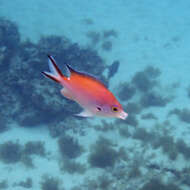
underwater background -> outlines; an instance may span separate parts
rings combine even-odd
[[[190,0],[162,0],[158,1],[150,0],[98,0],[94,1],[60,0],[49,1],[39,0],[16,0],[12,1],[0,0],[0,120],[0,189],[15,190],[33,189],[38,190],[161,190],[190,190],[190,184],[190,57]],[[64,69],[64,63],[70,64],[74,68],[94,75],[104,82],[120,101],[129,116],[126,120],[103,118],[77,118],[72,115],[82,110],[77,104],[61,96],[60,92],[61,86],[41,76],[41,71],[47,70],[47,54],[54,56],[59,66]]]

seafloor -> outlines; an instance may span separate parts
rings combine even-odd
[[[38,190],[177,190],[190,190],[190,184],[190,81],[190,45],[190,0],[162,0],[158,1],[150,0],[116,0],[91,1],[61,0],[48,1],[38,0],[16,0],[12,1],[0,0],[0,7],[0,114],[0,189],[15,190],[33,189]],[[47,54],[54,55],[60,67],[64,70],[64,63],[70,64],[74,68],[94,75],[104,82],[120,101],[129,116],[125,121],[117,119],[101,118],[80,118],[73,116],[82,109],[75,103],[60,96],[60,86],[46,79],[41,75],[41,71],[47,70]]]

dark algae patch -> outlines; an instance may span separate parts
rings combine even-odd
[[[145,93],[146,92],[147,92],[153,88],[158,84],[157,79],[160,75],[161,74],[160,70],[151,66],[146,67],[143,71],[141,71],[137,72],[134,76],[132,80],[132,84],[134,84],[138,90],[139,90]]]
[[[169,116],[174,115],[175,115],[179,118],[178,119],[186,123],[190,123],[190,109],[186,108],[180,109],[176,108],[172,110],[168,113]]]
[[[20,183],[16,183],[12,186],[16,186],[14,187],[18,186],[28,189],[32,188],[33,183],[32,178],[26,178],[26,180],[22,181],[18,182]]]
[[[132,102],[128,102],[127,107],[127,109],[130,114],[139,114],[140,113],[142,109],[140,105],[136,103]]]
[[[2,133],[8,130],[9,128],[8,127],[7,120],[5,119],[6,118],[1,115],[0,118],[0,133]]]
[[[153,91],[151,91],[143,95],[142,96],[140,100],[140,103],[142,106],[147,108],[148,107],[154,106],[158,107],[162,107],[166,106],[169,102],[171,102],[172,99],[168,97],[164,97],[157,93]]]
[[[165,184],[159,180],[157,179],[153,179],[151,180],[144,185],[143,186],[143,187],[139,189],[141,190],[182,190],[180,187],[171,183],[169,184]]]
[[[155,149],[161,148],[164,154],[165,154],[172,160],[176,160],[178,156],[178,154],[182,154],[186,160],[189,160],[190,158],[190,146],[187,146],[189,145],[185,143],[183,139],[178,139],[176,142],[173,136],[166,134],[158,134],[155,132],[149,132],[143,128],[138,128],[133,134],[133,138],[141,141],[146,144],[149,144]]]
[[[110,143],[110,142],[103,138],[99,138],[93,146],[92,145],[91,151],[88,158],[88,161],[91,167],[96,167],[100,168],[113,167],[115,164],[118,158],[118,152],[114,149]]]
[[[110,41],[106,41],[102,43],[102,48],[104,51],[108,51],[112,50],[112,42]]]
[[[142,114],[141,118],[144,120],[157,120],[158,118],[152,113],[148,113],[146,114]]]
[[[63,135],[65,136],[60,137],[58,141],[58,144],[61,155],[63,158],[67,158],[71,159],[75,158],[79,156],[83,153],[84,149],[82,147],[78,142],[77,140],[70,136]]]
[[[61,183],[59,179],[55,177],[48,176],[44,176],[40,184],[41,186],[41,190],[65,190],[61,187]]]
[[[70,174],[78,173],[79,174],[84,174],[86,170],[86,169],[85,165],[78,162],[72,159],[73,160],[68,159],[64,159],[63,162],[60,163],[61,170],[64,172],[66,171],[67,172]]]
[[[129,100],[134,96],[136,92],[136,88],[132,85],[126,82],[123,83],[122,82],[119,86],[121,87],[117,89],[119,90],[118,94],[118,97],[123,101]]]
[[[133,138],[136,139],[143,141],[145,143],[151,143],[151,141],[153,141],[155,137],[155,134],[153,133],[148,132],[143,128],[139,128],[136,130],[135,131],[133,135]]]
[[[3,190],[8,188],[8,182],[6,180],[2,180],[1,182],[0,180],[0,190]]]
[[[46,155],[44,144],[42,141],[30,141],[26,143],[24,148],[23,152],[28,155],[32,155],[35,154],[43,157],[44,156]]]
[[[10,61],[13,56],[18,52],[19,48],[20,40],[20,35],[17,26],[14,22],[8,21],[10,20],[0,18],[0,42],[1,40],[0,47],[0,66],[1,72],[4,71],[9,68],[10,64]],[[7,64],[2,64],[5,63]]]
[[[9,164],[11,163],[15,163],[21,160],[22,154],[22,148],[20,144],[19,143],[15,143],[11,141],[9,141],[5,143],[0,145],[0,160],[4,162],[5,163]]]
[[[107,30],[103,31],[103,36],[105,39],[108,38],[112,37],[117,38],[118,36],[117,30],[116,32],[114,29],[109,29],[111,30]]]
[[[36,142],[31,141],[26,144],[25,145],[25,146],[19,144],[19,142],[16,142],[8,141],[3,144],[0,144],[0,161],[1,161],[7,164],[12,164],[16,163],[21,162],[26,166],[30,167],[34,167],[33,166],[31,155],[36,155],[44,157],[45,155],[45,149],[42,142],[38,141]]]

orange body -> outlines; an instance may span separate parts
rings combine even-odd
[[[67,77],[66,79],[67,80],[63,82],[63,86],[67,87],[71,92],[72,95],[73,93],[73,100],[77,101],[80,105],[85,105],[92,101],[96,102],[100,104],[106,104],[104,103],[110,104],[110,103],[119,105],[120,108],[121,106],[116,99],[112,93],[101,83],[96,79],[90,76],[84,75],[86,74],[76,73],[71,72],[70,80],[69,81]]]

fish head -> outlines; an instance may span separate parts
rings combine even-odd
[[[96,106],[96,115],[102,116],[105,117],[110,117],[117,118],[125,120],[127,118],[128,114],[123,110],[122,106],[118,103],[118,104],[109,105],[109,104],[100,105]]]

